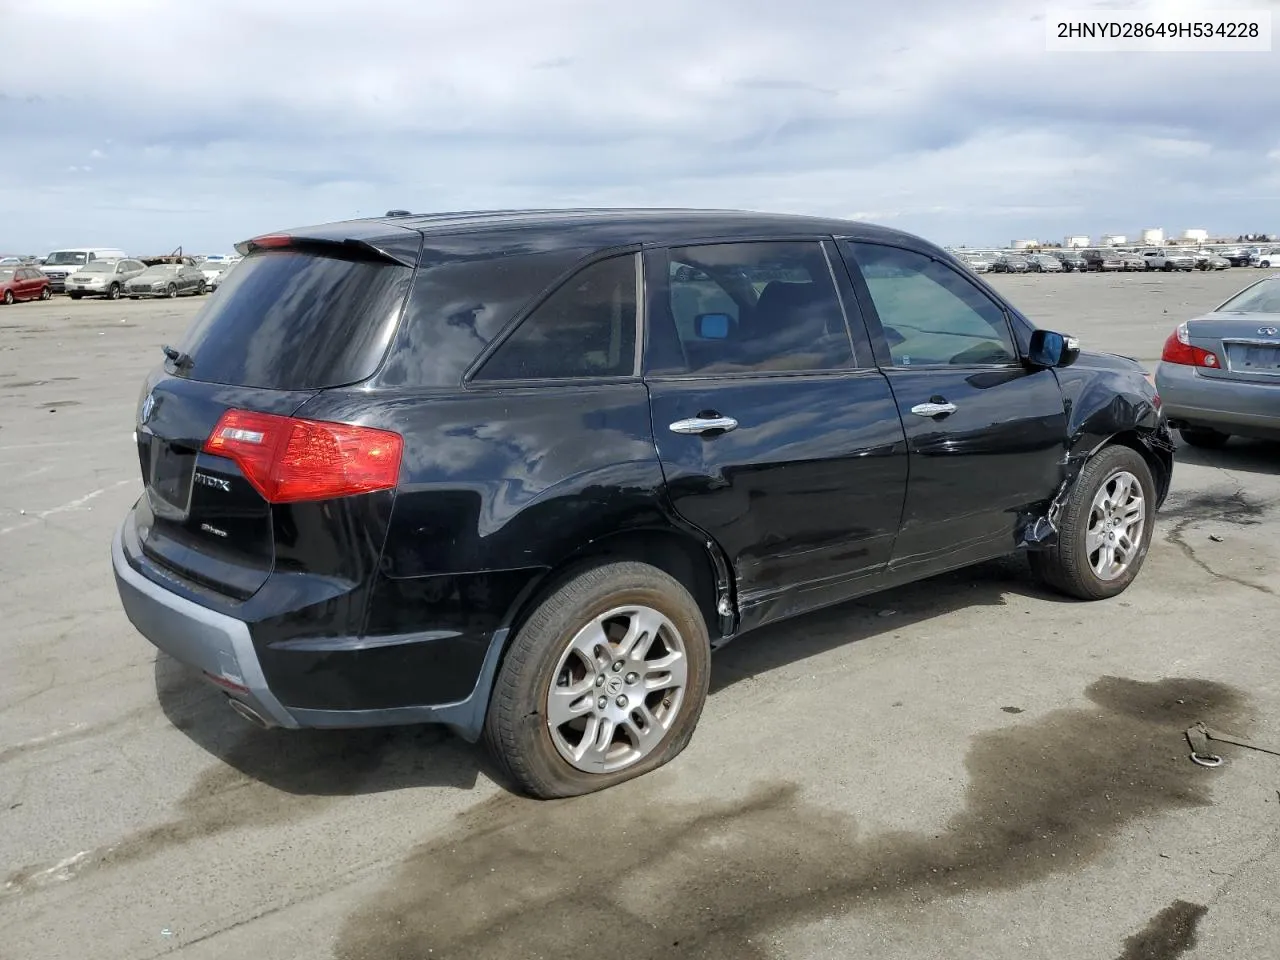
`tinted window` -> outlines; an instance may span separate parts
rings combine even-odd
[[[181,346],[195,362],[181,373],[191,379],[245,386],[280,389],[317,389],[359,381],[371,375],[381,360],[408,287],[411,269],[399,265],[334,258],[296,251],[270,251],[247,256],[196,317]],[[173,279],[179,270],[171,265],[161,276]]]
[[[596,262],[577,272],[535,308],[484,364],[476,379],[491,380],[574,378],[625,376],[634,374],[636,343],[636,255],[630,254]]]
[[[465,370],[508,322],[567,271],[585,254],[584,250],[563,250],[513,255],[487,255],[472,259],[430,259],[439,255],[428,252],[418,269],[406,313],[390,359],[379,379],[390,385],[457,386]],[[236,271],[224,276],[224,287]]]
[[[650,318],[649,367],[653,374],[765,372],[832,369],[851,364],[852,350],[842,308],[821,243],[797,241],[793,242],[748,242],[672,248],[669,273],[655,300],[654,316]]]
[[[956,270],[927,256],[902,249],[866,243],[848,244],[867,284],[887,340],[893,363],[902,366],[938,364],[978,364],[1011,363],[1017,359],[1004,311]]]

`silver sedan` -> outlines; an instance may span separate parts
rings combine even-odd
[[[1280,440],[1280,274],[1273,274],[1245,288],[1209,313],[1179,325],[1167,340],[1154,377],[1166,418],[1188,444],[1203,447],[1221,447],[1233,435],[1262,439]]]

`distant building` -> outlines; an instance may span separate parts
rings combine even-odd
[[[1165,244],[1165,234],[1163,228],[1148,228],[1141,231],[1141,244],[1149,246],[1159,246]]]
[[[1194,228],[1183,231],[1183,239],[1190,242],[1203,243],[1208,239],[1209,234],[1207,230],[1203,229]]]
[[[1126,244],[1127,240],[1126,235],[1110,234],[1104,234],[1101,238],[1101,246],[1120,246]]]
[[[1011,248],[1017,250],[1022,250],[1031,249],[1040,246],[1039,240],[1033,239],[1022,239],[1011,241]]]
[[[1090,237],[1083,235],[1078,235],[1074,236],[1067,236],[1064,240],[1063,246],[1069,248],[1081,248],[1088,247],[1090,242]]]

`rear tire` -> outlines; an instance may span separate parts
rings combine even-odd
[[[108,299],[112,300],[116,300],[120,299],[121,291],[119,284],[112,283],[108,291]]]
[[[47,301],[51,299],[53,294],[51,289],[48,285],[41,287],[41,292],[39,298],[42,301]]]
[[[77,300],[81,299],[83,295],[80,293],[71,293],[68,295],[71,300]]]
[[[6,290],[3,297],[3,303],[6,305],[12,305],[15,301],[15,297],[12,290]]]
[[[691,739],[706,700],[710,673],[710,646],[705,620],[689,591],[667,573],[643,563],[622,560],[586,569],[568,578],[542,601],[518,629],[496,677],[483,731],[486,744],[501,771],[523,791],[539,799],[576,796],[601,790],[654,770],[679,755]],[[592,749],[593,735],[610,730],[603,749]],[[618,640],[639,636],[629,654],[618,647]],[[555,690],[565,691],[559,695],[559,724],[554,723]],[[592,626],[616,610],[623,613],[603,620],[604,633]],[[570,758],[575,751],[583,751],[576,762]],[[644,739],[644,731],[652,731],[653,740]],[[611,718],[618,726],[604,726]]]
[[[1206,449],[1220,449],[1230,440],[1230,435],[1207,427],[1184,427],[1179,430],[1179,434],[1182,440],[1190,446]]]
[[[1029,554],[1030,567],[1039,580],[1058,592],[1082,600],[1101,600],[1121,594],[1139,574],[1148,550],[1154,526],[1156,489],[1148,464],[1142,456],[1130,448],[1118,445],[1105,447],[1086,463],[1058,519],[1059,537],[1055,546]]]

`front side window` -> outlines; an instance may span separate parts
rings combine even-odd
[[[982,365],[1015,363],[1018,357],[1003,310],[958,271],[927,256],[899,248],[870,243],[847,244],[868,287],[895,366],[944,365]]]
[[[637,312],[637,255],[627,254],[592,263],[570,277],[531,312],[483,365],[476,381],[616,377],[633,375],[635,368]]]
[[[657,294],[655,315],[650,320],[649,368],[654,375],[760,373],[827,370],[851,366],[853,353],[841,303],[820,241],[772,241],[697,245],[670,249],[666,292]]]

